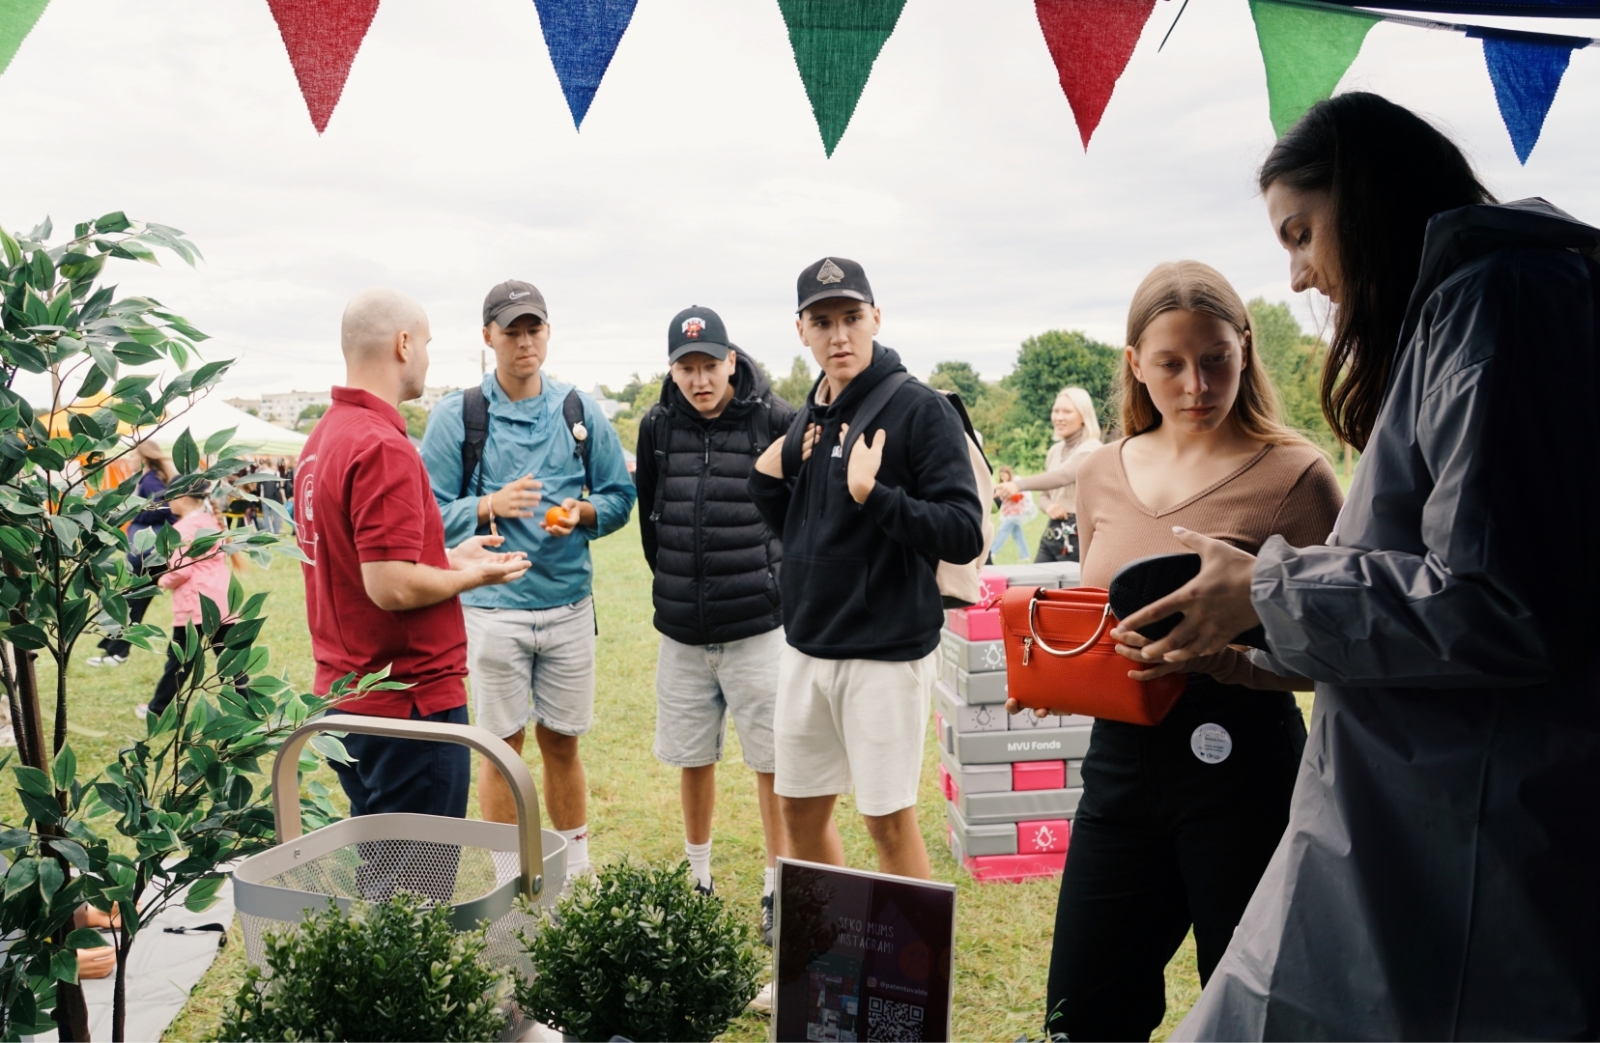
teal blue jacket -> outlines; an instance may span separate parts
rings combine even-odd
[[[509,584],[479,588],[460,595],[463,604],[480,608],[543,609],[572,604],[592,593],[592,565],[588,543],[621,528],[629,518],[637,494],[617,435],[590,395],[580,392],[589,445],[588,496],[582,492],[587,480],[573,435],[564,425],[561,406],[572,386],[544,376],[541,395],[514,402],[505,397],[493,372],[485,376],[481,385],[489,405],[489,431],[480,468],[481,491],[476,478],[464,497],[459,496],[462,478],[461,451],[464,436],[462,392],[448,393],[431,412],[421,451],[444,520],[447,545],[454,546],[478,532],[477,499],[529,473],[543,483],[543,500],[532,518],[499,518],[495,525],[505,540],[501,550],[526,552],[532,564],[525,576]],[[540,527],[546,510],[569,497],[588,499],[595,507],[597,526],[577,528],[569,537],[553,537]]]

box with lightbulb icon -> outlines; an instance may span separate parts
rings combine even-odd
[[[1082,761],[1088,746],[1093,719],[1075,716],[1037,716],[1030,711],[1006,714],[1005,648],[987,613],[994,609],[982,601],[972,608],[949,610],[939,649],[939,677],[933,697],[940,746],[939,783],[944,799],[951,856],[977,880],[987,882],[1018,881],[1061,873],[1070,843],[1071,822],[1082,794]],[[996,594],[1012,586],[1069,587],[1078,585],[1078,563],[996,566],[984,571],[984,588]]]

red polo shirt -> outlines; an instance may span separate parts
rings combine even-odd
[[[331,406],[317,424],[302,453],[295,477],[297,537],[311,564],[303,564],[307,617],[316,667],[315,692],[326,695],[336,680],[352,672],[359,677],[391,665],[390,680],[409,683],[409,689],[374,692],[342,706],[356,713],[407,718],[414,706],[422,716],[465,705],[466,635],[458,598],[411,611],[391,612],[378,608],[365,592],[360,563],[375,561],[407,561],[448,569],[443,524],[423,462],[407,436],[404,421],[394,407],[364,390],[334,387]]]

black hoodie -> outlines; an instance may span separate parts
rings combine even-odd
[[[981,553],[983,510],[975,487],[964,428],[944,395],[916,381],[908,383],[882,408],[866,436],[885,431],[887,441],[875,486],[863,505],[850,496],[840,438],[841,424],[851,422],[863,398],[882,380],[905,369],[895,351],[875,344],[872,363],[828,406],[811,405],[808,420],[823,427],[817,448],[794,476],[779,480],[752,470],[749,482],[750,495],[784,545],[785,565],[780,579],[788,644],[816,658],[915,661],[936,649],[944,614],[935,575],[938,561],[969,562]],[[796,422],[808,422],[803,408]],[[815,403],[816,385],[807,398]]]
[[[736,353],[733,400],[717,418],[704,420],[668,375],[659,399],[640,421],[635,479],[639,495],[640,534],[646,558],[653,571],[654,625],[659,632],[681,643],[699,645],[733,641],[772,631],[783,623],[777,581],[783,549],[750,499],[746,483],[755,459],[752,423],[760,423],[764,405],[767,444],[783,440],[796,411],[772,393],[766,376],[741,353]],[[666,445],[656,445],[657,417],[668,418]],[[653,517],[658,483],[664,482],[660,518]]]

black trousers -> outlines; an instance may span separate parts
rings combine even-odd
[[[154,584],[155,580],[167,570],[165,564],[146,567],[143,563],[143,556],[130,554],[128,560],[135,573],[146,576],[150,579],[149,596],[128,599],[129,626],[141,623],[153,599],[160,591]],[[120,637],[116,638],[106,637],[99,642],[99,648],[106,654],[125,658],[130,654],[131,644]]]
[[[164,669],[148,707],[148,712],[157,717],[168,707],[177,693],[188,681],[195,667],[204,668],[206,649],[202,650],[193,662],[184,663],[169,643]],[[221,624],[213,635],[210,648],[211,654],[220,655],[232,624]],[[174,628],[173,639],[186,645],[190,631],[197,629],[191,624],[185,624],[180,628]],[[247,687],[250,681],[244,673],[235,677],[235,684],[241,688]],[[130,619],[132,614],[130,602]]]
[[[330,763],[350,801],[351,816],[390,813],[405,813],[460,818],[466,815],[471,776],[471,752],[457,744],[347,733],[342,742],[355,764]],[[390,839],[357,844],[363,862],[357,871],[357,890],[367,901],[386,901],[399,889],[422,893],[438,903],[453,902],[460,849],[456,845],[429,841]],[[409,718],[441,723],[468,724],[468,711],[465,705],[422,717],[414,706]],[[330,709],[329,716],[349,712]]]
[[[1079,548],[1075,514],[1069,514],[1066,519],[1049,521],[1041,537],[1036,554],[1035,563],[1051,563],[1068,561],[1079,562]]]
[[[1192,927],[1195,932],[1201,981],[1206,981],[1217,964],[1287,824],[1290,799],[1307,734],[1293,695],[1220,685],[1204,675],[1191,675],[1189,688],[1161,725],[1149,727],[1097,720],[1083,768],[1084,792],[1073,826],[1057,911],[1046,1007],[1046,1031],[1079,1040],[1147,1040],[1166,1014],[1164,969]],[[1221,725],[1232,744],[1226,759],[1211,764],[1197,756],[1190,743],[1201,725]]]

